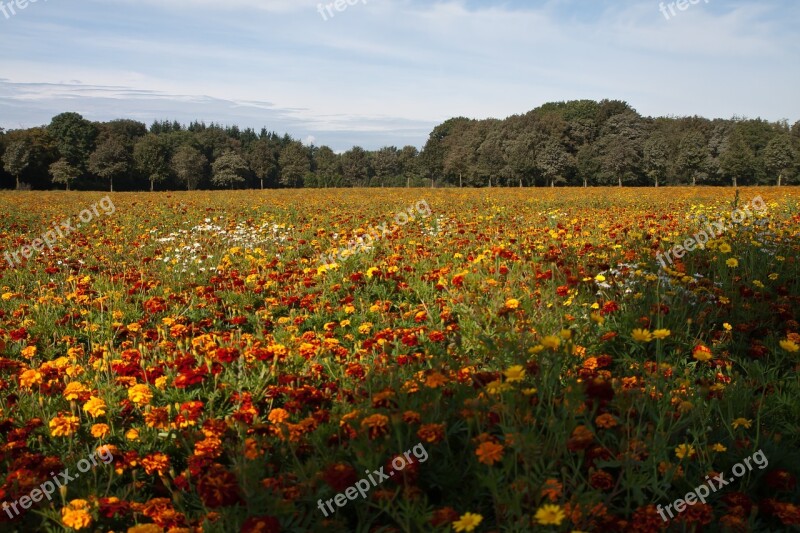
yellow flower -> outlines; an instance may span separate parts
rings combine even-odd
[[[653,337],[649,331],[645,329],[637,329],[632,330],[631,335],[635,341],[645,343],[652,341]]]
[[[727,331],[731,331],[733,329],[731,325],[727,322],[723,324],[723,328]]]
[[[156,379],[154,383],[155,387],[160,390],[165,390],[166,387],[168,382],[168,378],[165,376],[161,376],[157,378]]]
[[[57,437],[70,437],[79,427],[80,423],[78,417],[72,416],[58,416],[50,421],[49,426],[52,436]]]
[[[672,333],[669,329],[658,329],[652,332],[653,339],[654,338],[660,340],[664,339]]]
[[[140,385],[135,385],[128,389],[128,396],[130,400],[134,403],[138,405],[147,405],[152,398],[152,393],[148,385],[144,384],[138,384]]]
[[[459,520],[452,523],[455,532],[471,532],[482,522],[483,518],[480,514],[476,514],[467,512],[459,518]]]
[[[508,298],[505,303],[505,307],[509,309],[516,309],[518,308],[520,303],[518,299],[512,298]]]
[[[515,365],[508,368],[504,373],[507,382],[511,383],[516,382],[522,381],[524,379],[526,372],[523,366],[519,365]]]
[[[696,452],[692,445],[685,444],[681,444],[674,449],[675,453],[678,458],[681,459],[688,457],[690,458],[694,456]]]
[[[512,389],[511,385],[504,383],[500,380],[496,380],[491,382],[486,385],[486,390],[488,393],[493,395],[502,393]]]
[[[734,420],[733,419],[732,426],[734,429],[738,429],[740,427],[745,427],[743,428],[748,429],[752,426],[752,421],[741,417]]]
[[[550,525],[559,526],[566,517],[564,512],[559,505],[545,504],[536,511],[535,518],[540,525]]]
[[[541,340],[541,344],[546,348],[550,349],[555,350],[559,347],[561,343],[561,338],[554,336],[546,336]]]
[[[731,252],[731,247],[730,245],[726,243],[722,243],[719,247],[719,251],[722,253],[726,254]]]
[[[712,451],[713,451],[721,453],[727,451],[726,447],[720,443],[717,443],[711,446]]]
[[[139,438],[139,430],[134,428],[130,428],[125,434],[125,438],[130,441],[137,441]]]
[[[606,279],[602,274],[599,274],[594,277],[595,281],[601,283],[607,280]]]
[[[19,382],[22,387],[29,388],[42,383],[42,375],[40,372],[31,369],[23,372],[19,377]]]
[[[603,316],[596,312],[594,312],[590,314],[590,319],[597,324],[601,326],[605,323],[605,319]]]
[[[734,258],[731,258],[726,261],[726,265],[731,268],[735,268],[739,266],[738,260]]]
[[[91,432],[92,436],[98,439],[104,438],[110,435],[110,427],[106,424],[99,423],[95,424],[91,427]]]
[[[106,414],[106,410],[107,406],[105,401],[103,399],[93,396],[83,405],[83,410],[88,413],[93,417],[98,417]]]
[[[65,399],[70,401],[74,400],[78,400],[80,396],[88,392],[88,390],[82,383],[78,382],[69,382],[65,388],[63,395]]]
[[[68,506],[64,507],[61,511],[63,524],[69,528],[76,530],[87,528],[92,524],[92,515],[88,512],[89,508],[89,503],[85,500],[77,499],[69,502]]]
[[[793,353],[800,351],[800,346],[796,343],[792,341],[787,339],[779,342],[781,348],[788,352]]]
[[[36,355],[37,351],[37,347],[35,346],[28,346],[21,351],[21,355],[27,359],[31,359],[32,358]]]

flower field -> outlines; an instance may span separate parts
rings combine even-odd
[[[800,240],[800,190],[779,188],[551,189],[471,190],[383,189],[112,194],[115,212],[100,213],[19,264],[0,259],[0,531],[259,532],[800,531]],[[101,199],[97,193],[16,193],[0,192],[0,255],[16,251]],[[751,212],[693,251],[674,255],[662,266],[657,256],[759,197],[766,209]],[[694,506],[671,505],[720,473],[728,483]],[[355,495],[347,490],[377,470],[390,477]],[[352,246],[356,236],[388,224],[367,246]],[[430,214],[394,224],[422,201]],[[334,264],[319,261],[333,250],[349,251]],[[740,476],[731,474],[746,457],[749,468]],[[759,449],[769,464],[748,462]]]

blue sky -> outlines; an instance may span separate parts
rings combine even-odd
[[[704,0],[672,15],[660,12],[658,0],[481,0],[358,0],[330,17],[323,6],[333,0],[38,0],[7,18],[0,11],[0,126],[9,129],[46,124],[57,112],[76,111],[93,120],[132,118],[150,124],[153,119],[200,120],[287,132],[297,138],[342,150],[357,144],[369,149],[387,145],[423,145],[433,126],[450,117],[499,118],[528,111],[548,101],[609,98],[626,100],[643,115],[691,115],[800,120],[800,3],[796,0]]]

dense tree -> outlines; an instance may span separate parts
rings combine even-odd
[[[398,149],[395,146],[380,148],[374,155],[372,159],[372,165],[375,177],[381,187],[385,186],[389,182],[396,177],[399,171]]]
[[[270,179],[278,169],[278,153],[276,148],[271,141],[265,138],[261,138],[256,140],[250,144],[247,153],[247,160],[250,168],[260,182],[260,188],[264,190],[264,181]]]
[[[615,181],[620,188],[625,184],[633,184],[636,180],[641,167],[643,147],[644,127],[640,117],[634,111],[626,110],[610,117],[605,124],[603,136],[599,139],[598,144],[600,155],[600,166],[603,170],[600,176],[601,182],[609,184]],[[611,108],[618,108],[614,103],[610,103]]]
[[[21,188],[20,177],[22,173],[31,163],[32,150],[29,142],[22,140],[12,142],[8,147],[3,154],[2,158],[4,169],[16,178],[16,189],[19,190]]]
[[[298,140],[287,145],[281,152],[279,157],[280,173],[280,182],[285,186],[292,188],[302,186],[304,177],[310,172],[311,166],[311,161],[308,150]]]
[[[684,177],[689,176],[691,183],[695,187],[698,178],[706,168],[708,157],[708,150],[706,140],[700,132],[694,131],[690,131],[681,139],[677,164],[680,171]]]
[[[766,146],[764,152],[764,161],[766,169],[774,175],[777,175],[777,185],[781,187],[783,177],[795,166],[797,159],[794,149],[792,145],[791,138],[788,134],[782,134],[773,138]]]
[[[67,191],[69,191],[72,183],[80,176],[81,172],[78,168],[73,166],[65,159],[60,159],[50,165],[49,170],[53,183],[65,185]]]
[[[189,145],[183,145],[176,150],[171,159],[170,166],[180,182],[185,184],[188,190],[195,190],[205,172],[208,161],[204,155],[197,149]]]
[[[362,187],[368,183],[370,172],[369,162],[366,151],[359,146],[355,146],[350,150],[344,153],[341,158],[341,165],[345,183],[350,186]]]
[[[724,147],[721,152],[720,157],[720,171],[725,177],[730,179],[733,187],[737,187],[739,183],[746,184],[753,172],[753,163],[754,161],[753,152],[745,141],[744,137],[739,128],[734,128],[729,134]]]
[[[567,182],[565,176],[568,170],[573,164],[573,159],[559,140],[550,138],[544,144],[536,157],[536,166],[552,188],[557,184],[563,184]]]
[[[216,159],[212,165],[212,181],[215,185],[223,187],[228,186],[233,189],[235,184],[245,183],[245,176],[249,169],[245,160],[233,150],[226,152]]]
[[[626,103],[614,100],[550,102],[525,113],[500,119],[452,118],[433,128],[421,153],[415,146],[387,146],[369,151],[357,146],[338,155],[328,146],[304,146],[288,134],[195,121],[185,126],[175,121],[154,121],[148,131],[143,123],[128,119],[94,123],[73,112],[56,116],[47,127],[0,132],[0,158],[18,140],[30,146],[29,164],[14,177],[0,163],[0,184],[44,189],[65,182],[56,177],[68,172],[70,188],[96,188],[103,178],[124,189],[167,188],[216,187],[207,166],[231,151],[245,160],[248,170],[234,173],[241,180],[225,181],[225,186],[263,187],[438,186],[470,187],[560,185],[675,185],[700,183],[708,185],[797,183],[800,179],[800,122],[736,118],[710,120],[699,116],[660,118],[642,117]],[[55,166],[56,172],[49,172],[51,165],[62,159],[70,169]],[[132,171],[130,160],[135,161],[137,173]]]
[[[651,180],[656,188],[665,181],[669,164],[669,146],[663,134],[655,133],[645,141],[643,149],[643,161],[645,174]]]
[[[328,146],[323,146],[317,150],[314,156],[314,163],[317,176],[317,185],[326,188],[332,186],[337,186],[341,184],[342,174],[339,158]]]
[[[129,171],[131,167],[131,155],[129,150],[126,146],[124,140],[117,135],[108,135],[105,139],[100,142],[94,152],[90,155],[88,164],[89,170],[98,176],[109,181],[110,191],[114,191],[113,186],[114,178],[122,175]]]
[[[134,160],[137,167],[148,179],[150,183],[150,192],[154,191],[155,183],[163,181],[168,178],[170,169],[170,154],[168,149],[161,137],[151,133],[138,140],[134,146],[133,153]]]
[[[68,112],[60,114],[53,118],[47,129],[48,133],[54,141],[60,155],[72,165],[82,170],[87,168],[88,160],[94,149],[98,131],[97,127],[77,113]]]

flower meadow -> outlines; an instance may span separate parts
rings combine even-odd
[[[547,190],[494,188],[486,190],[381,189],[110,194],[115,213],[95,218],[19,264],[0,261],[0,531],[256,532],[797,531],[800,526],[800,321],[800,191],[783,188],[708,188]],[[0,192],[0,257],[100,200],[101,194],[68,192]],[[766,207],[663,267],[656,257],[758,195]],[[431,215],[408,222],[339,264],[318,261],[412,205],[425,201]],[[761,450],[768,465],[752,470],[664,521],[658,511]],[[335,499],[377,470],[388,476],[345,505]],[[68,468],[70,479],[45,500],[21,500]],[[321,513],[318,504],[333,499],[337,512]],[[424,463],[407,451],[419,445],[427,452]],[[114,457],[77,469],[91,456]]]

